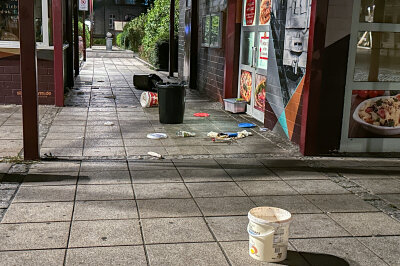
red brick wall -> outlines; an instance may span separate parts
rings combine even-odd
[[[3,58],[0,58],[0,104],[21,104],[21,93],[20,70],[20,66],[19,55],[16,55],[7,57]],[[53,61],[38,59],[37,65],[38,67],[38,82],[39,104],[46,104],[50,105],[54,104],[54,90],[53,67]]]

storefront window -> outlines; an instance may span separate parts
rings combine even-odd
[[[0,3],[0,40],[5,41],[19,41],[18,11],[18,0],[2,0]]]
[[[0,41],[8,42],[19,41],[19,33],[18,10],[18,0],[0,0]],[[34,0],[34,26],[35,30],[36,42],[41,45],[49,46],[49,40],[51,37],[51,0]]]
[[[242,49],[242,53],[241,64],[251,66],[253,65],[253,61],[254,43],[255,33],[253,32],[243,32]]]
[[[207,47],[216,48],[220,48],[221,46],[221,38],[222,34],[221,29],[222,18],[221,13],[217,13],[219,14],[212,14],[204,16],[202,20],[202,46]]]
[[[382,23],[389,23],[400,24],[400,1],[396,0],[385,0],[387,1],[379,0],[362,0],[361,3],[360,18],[359,22]]]
[[[400,33],[388,32],[359,32],[358,37],[355,66],[354,81],[385,82],[400,82]]]

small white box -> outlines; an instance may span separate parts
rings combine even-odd
[[[232,98],[228,99],[224,99],[224,104],[225,110],[234,113],[242,113],[246,111],[246,108],[247,102],[243,100],[240,100],[236,98]]]

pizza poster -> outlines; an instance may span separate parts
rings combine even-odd
[[[270,24],[271,10],[271,0],[261,0],[260,7],[259,24],[260,25],[268,25]]]
[[[255,85],[256,83],[255,91],[254,104],[254,108],[262,112],[264,112],[265,108],[266,90],[266,76],[256,74],[256,80]]]
[[[267,69],[268,61],[268,57],[269,39],[269,32],[260,32],[259,39],[259,53],[258,64],[258,68]]]
[[[245,101],[249,103],[251,100],[252,82],[252,73],[248,71],[244,70],[241,71],[240,82],[240,95]]]
[[[255,25],[255,21],[256,5],[256,1],[254,0],[246,0],[244,6],[244,20],[243,24],[246,26],[251,26]]]

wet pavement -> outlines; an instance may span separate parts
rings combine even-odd
[[[261,125],[246,115],[223,112],[220,104],[211,102],[194,92],[188,91],[184,124],[168,125],[159,123],[158,108],[141,108],[139,101],[141,91],[136,90],[132,83],[132,74],[153,73],[144,63],[133,58],[88,58],[75,86],[66,97],[66,108],[41,107],[41,152],[49,161],[26,164],[11,158],[0,164],[0,265],[274,265],[255,261],[248,254],[247,212],[255,206],[274,206],[286,209],[293,214],[288,259],[282,263],[288,265],[400,265],[398,250],[400,243],[400,174],[399,159],[320,157],[302,157],[294,146],[270,132],[261,132],[258,127],[250,130],[254,135],[231,143],[214,143],[206,135],[209,131],[224,132],[237,132],[239,122],[252,122]],[[22,149],[20,106],[0,106],[1,114],[0,134],[1,156],[16,156]],[[166,133],[169,137],[163,140],[149,140],[146,135],[152,132]],[[194,131],[198,136],[191,138],[180,138],[175,135],[178,130]],[[161,153],[166,159],[158,160],[147,155],[149,151]],[[194,112],[210,112],[209,118],[193,117]],[[165,79],[166,73],[158,73]]]

